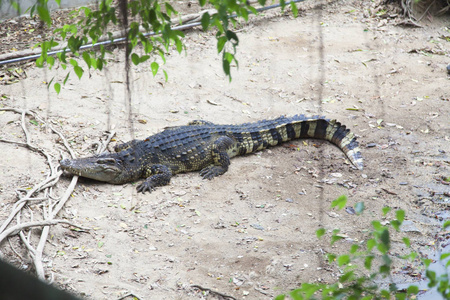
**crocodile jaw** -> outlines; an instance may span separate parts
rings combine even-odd
[[[123,183],[123,178],[124,168],[122,162],[118,157],[108,156],[95,156],[93,157],[81,158],[70,160],[72,159],[64,159],[60,161],[60,165],[63,170],[76,175],[96,180],[110,183],[119,184]]]

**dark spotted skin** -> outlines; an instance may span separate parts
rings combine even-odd
[[[308,117],[303,115],[296,115],[292,117],[281,117],[274,119],[236,125],[219,125],[200,120],[191,122],[186,126],[170,127],[159,133],[151,136],[144,140],[135,140],[115,146],[115,153],[108,153],[90,157],[71,160],[65,159],[60,162],[63,170],[81,176],[115,184],[122,184],[144,178],[144,182],[137,186],[137,190],[144,193],[152,190],[156,187],[169,184],[171,177],[177,173],[195,171],[200,171],[200,175],[207,180],[225,173],[228,169],[231,157],[247,154],[294,139],[305,138],[314,138],[327,140],[339,147],[347,156],[354,166],[362,170],[363,162],[358,143],[355,137],[346,127],[335,120],[329,120],[319,116]]]

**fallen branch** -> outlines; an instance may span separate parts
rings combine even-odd
[[[235,300],[237,299],[233,297],[216,291],[212,290],[208,288],[205,288],[199,285],[191,285],[192,288],[195,288],[204,291],[206,291],[212,294],[217,295],[225,299],[231,299]]]

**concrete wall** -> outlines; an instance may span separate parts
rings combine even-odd
[[[15,10],[11,4],[13,2],[18,2],[21,9],[20,15],[27,15],[30,13],[25,11],[35,4],[38,0],[0,0],[0,20],[11,18],[19,16],[19,13]],[[81,6],[97,2],[99,0],[61,0],[61,8],[69,8],[74,7]],[[49,0],[48,5],[50,9],[58,9],[57,3],[53,0]]]

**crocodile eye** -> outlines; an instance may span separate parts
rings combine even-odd
[[[116,163],[116,160],[112,158],[100,158],[102,159],[98,159],[97,162],[98,164],[113,165]]]

